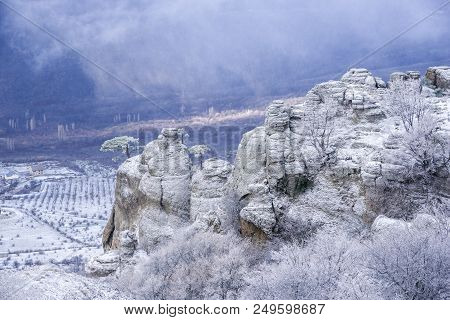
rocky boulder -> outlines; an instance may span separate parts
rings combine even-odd
[[[102,255],[92,258],[86,265],[85,270],[88,275],[104,277],[114,272],[120,268],[133,263],[132,259],[137,249],[138,244],[136,235],[128,230],[126,230],[120,233],[120,248],[112,250],[107,251]]]
[[[380,88],[386,88],[386,83],[382,79],[378,77],[374,77],[367,69],[361,68],[352,68],[346,73],[342,76],[341,81],[348,83],[354,84],[367,85],[371,87]]]
[[[86,265],[85,270],[88,275],[102,277],[107,276],[114,272],[119,268],[120,264],[120,256],[118,250],[113,250],[105,253],[105,254],[95,257],[91,258],[91,259]]]
[[[433,89],[441,90],[441,93],[448,93],[450,90],[450,66],[439,66],[437,67],[432,67],[428,68],[425,77],[428,86],[429,86]]]
[[[420,72],[418,71],[409,71],[405,72],[395,72],[390,75],[390,82],[401,80],[403,81],[412,80],[420,80]]]
[[[418,214],[414,219],[408,222],[402,220],[389,218],[383,215],[378,216],[372,224],[371,227],[371,231],[377,235],[380,235],[388,233],[396,233],[407,230],[415,230],[424,232],[429,231],[434,231],[439,230],[439,222],[434,216],[427,214]]]

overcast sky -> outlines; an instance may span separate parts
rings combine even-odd
[[[290,90],[301,80],[345,71],[347,67],[435,9],[445,1],[431,0],[365,0],[317,0],[313,1],[287,0],[146,0],[41,0],[9,0],[8,2],[19,11],[124,80],[143,92],[153,87],[165,87],[188,94],[202,94],[244,86],[260,96],[274,88]],[[442,59],[442,52],[449,53],[450,10],[449,5],[361,65],[380,68]],[[37,73],[69,51],[15,14],[5,9],[1,27],[11,46],[30,55],[29,63]],[[98,95],[113,95],[123,91],[121,86],[90,65],[82,62],[82,69],[94,83]]]

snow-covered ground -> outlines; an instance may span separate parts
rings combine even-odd
[[[41,265],[62,265],[77,268],[88,258],[101,252],[101,233],[110,213],[114,196],[114,170],[103,166],[98,163],[78,161],[68,167],[55,162],[43,162],[44,169],[41,174],[33,175],[30,169],[33,164],[0,164],[0,177],[3,177],[3,191],[0,191],[0,269],[26,270],[32,266]]]
[[[85,300],[100,299],[125,299],[130,298],[111,285],[111,278],[94,278],[85,276],[77,272],[71,272],[70,269],[52,264],[28,267],[23,270],[16,270],[8,269],[0,270],[0,299],[11,299],[18,300],[37,299],[41,300],[54,299],[81,299]]]

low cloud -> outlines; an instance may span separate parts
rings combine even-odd
[[[69,0],[15,1],[10,0],[10,4],[22,13],[138,89],[150,93],[158,89],[197,95],[224,91],[244,87],[259,95],[275,87],[283,89],[304,78],[319,76],[338,71],[345,71],[346,67],[427,14],[438,6],[442,1],[399,0],[395,1],[320,0],[316,1],[274,0],[263,1],[255,0],[175,0],[171,1],[87,0],[73,1]],[[13,45],[31,54],[36,71],[69,51],[15,14],[9,13],[3,24],[3,30],[11,35]],[[398,39],[396,45],[417,46],[423,51],[429,41],[435,43],[448,36],[450,10],[446,8]],[[98,96],[108,96],[125,93],[124,89],[102,72],[84,62],[84,70],[94,80]],[[386,57],[376,58],[381,66],[386,63]]]

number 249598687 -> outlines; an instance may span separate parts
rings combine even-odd
[[[253,314],[322,314],[323,310],[324,310],[325,304],[254,304]]]

